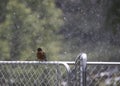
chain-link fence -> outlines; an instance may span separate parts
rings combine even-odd
[[[89,64],[88,62],[87,69],[87,73],[86,71],[87,77],[87,83],[86,81],[87,85],[88,86],[120,86],[120,63],[118,62],[90,62]]]
[[[84,53],[80,53],[77,57],[75,61],[74,66],[71,70],[70,77],[71,78],[70,81],[70,86],[86,86],[86,69],[87,55]]]
[[[75,68],[73,70],[75,71],[73,75],[74,75],[74,78],[73,76],[71,81],[74,83],[72,86],[120,86],[120,62],[85,62],[87,61],[86,54],[82,53],[84,54],[79,54],[76,60],[75,64]]]
[[[68,77],[69,67],[66,63],[62,62],[47,62],[31,61],[1,61],[0,64],[0,86],[67,86],[68,82]]]
[[[0,86],[120,86],[120,62],[87,62],[87,55],[84,53],[82,53],[77,56],[76,60],[72,62],[54,61],[48,61],[44,62],[36,61],[0,61]]]

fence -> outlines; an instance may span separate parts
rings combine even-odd
[[[45,62],[33,61],[0,61],[0,86],[120,86],[120,62],[87,62],[87,55],[84,53],[82,53],[78,55],[75,61],[68,62],[58,61],[49,61]]]
[[[120,62],[88,62],[87,65],[86,73],[87,75],[87,79],[86,77],[87,81],[87,86],[120,86]]]
[[[47,62],[31,61],[0,61],[0,86],[62,86],[63,83],[64,86],[68,84],[68,80],[69,80],[68,76],[70,69],[68,65],[64,62]]]
[[[87,61],[86,54],[83,53],[83,54],[78,55],[78,56],[75,63],[75,69],[76,73],[75,77],[76,77],[75,81],[72,81],[76,84],[72,86],[120,86],[120,62],[85,62]]]

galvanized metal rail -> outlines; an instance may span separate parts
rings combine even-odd
[[[25,65],[23,64],[27,65],[31,65],[33,64],[42,65],[40,66],[45,65],[56,65],[60,66],[60,65],[64,66],[64,67],[66,70],[67,78],[66,76],[67,82],[67,86],[90,86],[88,85],[87,85],[89,81],[93,86],[93,82],[96,77],[97,74],[100,74],[98,75],[106,73],[106,70],[110,69],[111,68],[116,67],[120,68],[117,66],[120,66],[120,62],[87,62],[87,55],[84,53],[80,53],[77,57],[75,61],[0,61],[0,62],[1,67],[3,65],[15,65],[13,64],[22,65],[20,64]],[[70,74],[72,74],[72,70],[71,66],[74,67],[74,68],[76,72],[76,74],[74,74],[76,79],[75,80],[77,81],[71,81],[76,84],[70,85]],[[98,71],[94,69],[99,68],[100,71],[99,72],[97,73],[95,74],[93,73]],[[93,80],[87,81],[86,78],[90,78],[93,77]],[[93,71],[89,73],[91,74],[87,74],[87,70],[91,71]],[[94,83],[95,84],[99,84],[97,83],[99,82],[100,84],[100,81],[97,81],[96,83]],[[59,72],[61,70],[57,69],[55,70]],[[104,69],[105,71],[102,72],[100,72],[102,70]],[[120,73],[116,73],[118,74],[113,74],[115,75],[120,74]],[[114,82],[115,85],[118,82]],[[99,79],[102,80],[100,79],[104,77],[102,77]],[[4,78],[3,76],[2,78]],[[118,83],[117,85],[119,85]],[[59,86],[58,84],[57,86]],[[12,66],[11,67],[12,69]]]

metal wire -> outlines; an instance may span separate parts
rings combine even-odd
[[[68,65],[64,62],[50,61],[46,62],[32,61],[0,61],[0,86],[62,86],[62,85],[64,86],[68,86],[68,83],[69,79],[68,74],[70,71],[70,69]]]
[[[87,78],[86,76],[87,80],[87,86],[120,86],[120,62],[88,62],[87,69],[86,68],[87,72]]]
[[[0,86],[120,86],[120,62],[86,62],[86,66],[85,63],[85,61],[79,57],[80,58],[77,58],[75,62],[73,61],[48,61],[44,62],[36,61],[0,61]],[[83,75],[86,74],[85,76]],[[84,72],[83,70],[84,68]]]
[[[78,57],[75,62],[70,62],[70,65],[75,65],[72,70],[71,75],[71,85],[69,86],[120,86],[120,62],[84,62],[82,58]],[[85,70],[85,77],[82,76],[84,76],[83,73],[84,75],[83,69],[85,65],[84,64],[88,65],[86,66],[84,72]],[[86,81],[85,83],[83,82]]]

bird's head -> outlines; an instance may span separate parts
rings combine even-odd
[[[42,51],[42,49],[40,48],[38,48],[37,51]]]

